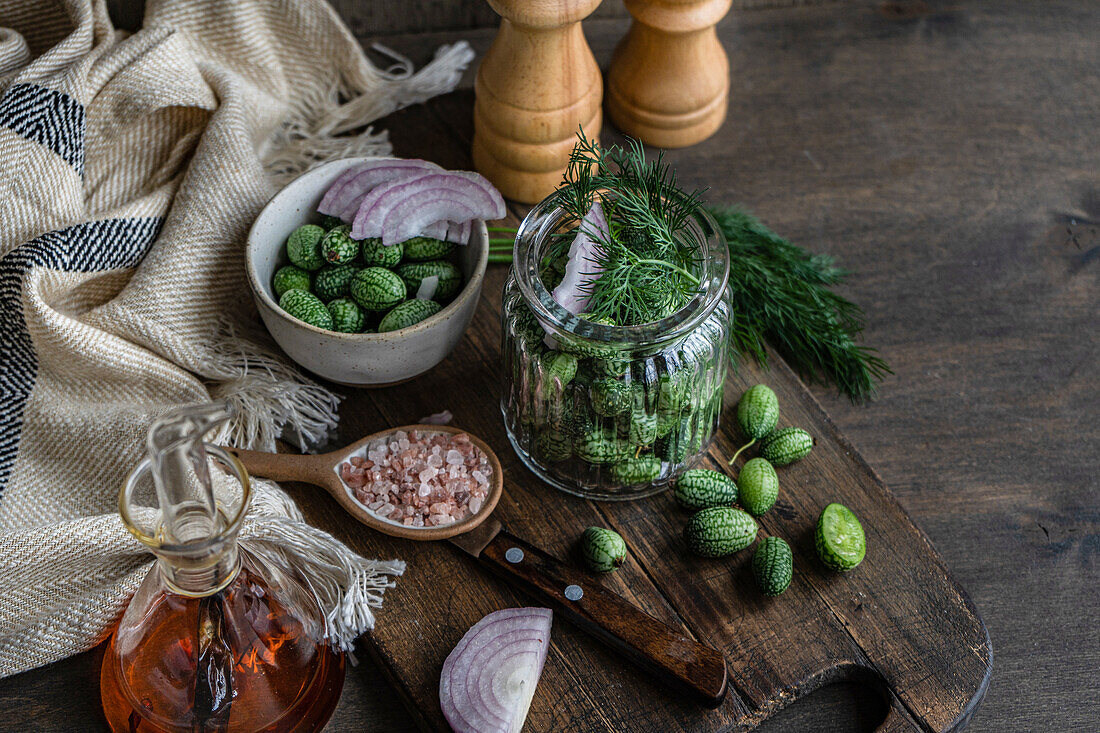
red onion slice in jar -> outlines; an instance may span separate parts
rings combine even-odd
[[[370,191],[381,183],[424,173],[443,170],[439,166],[428,161],[417,159],[372,159],[354,166],[337,178],[330,187],[317,207],[320,213],[339,217],[346,222],[350,222],[358,208],[358,202]]]
[[[523,725],[545,663],[550,637],[552,611],[544,608],[518,608],[498,611],[487,615],[469,629],[447,658],[440,677],[440,704],[445,717],[456,733],[518,733]]]
[[[557,303],[573,314],[578,315],[587,310],[589,295],[585,289],[600,276],[601,269],[595,264],[599,247],[597,239],[609,237],[608,225],[600,202],[596,200],[582,220],[569,250],[565,273],[562,280],[551,295]]]

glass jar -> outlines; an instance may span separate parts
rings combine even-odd
[[[681,235],[698,246],[699,292],[679,312],[653,323],[631,326],[610,326],[586,320],[558,305],[540,277],[540,265],[551,241],[578,225],[550,198],[531,209],[518,230],[514,251],[514,263],[503,293],[502,323],[503,385],[501,405],[509,438],[522,461],[543,480],[568,493],[596,500],[632,500],[659,492],[707,451],[719,422],[727,363],[731,308],[728,247],[715,221],[702,210],[688,218]]]

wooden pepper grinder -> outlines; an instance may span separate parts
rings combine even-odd
[[[474,134],[472,153],[474,164],[507,198],[526,203],[537,203],[560,184],[578,130],[582,127],[589,138],[597,139],[602,122],[602,81],[600,71],[583,34],[580,21],[597,8],[601,0],[488,0],[490,6],[503,17],[499,32],[481,64],[475,81]]]
[[[688,146],[706,139],[720,127],[726,116],[730,81],[728,58],[718,39],[715,26],[729,10],[732,0],[625,0],[625,5],[634,18],[631,28],[615,50],[608,76],[608,113],[613,123],[624,133],[658,147],[671,148]]]

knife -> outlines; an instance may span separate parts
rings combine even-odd
[[[478,560],[482,565],[561,614],[584,631],[606,643],[645,671],[673,689],[687,693],[707,707],[718,707],[727,689],[727,670],[722,654],[690,638],[640,609],[619,595],[571,568],[545,552],[534,547],[503,530],[500,522],[490,516],[484,523],[468,532],[449,538],[449,542]]]

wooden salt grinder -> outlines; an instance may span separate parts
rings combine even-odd
[[[729,60],[718,39],[715,26],[729,10],[732,0],[625,0],[625,4],[634,19],[630,29],[615,51],[608,75],[608,113],[613,123],[624,133],[657,147],[672,148],[688,146],[706,139],[720,127],[726,116],[730,81]]]
[[[490,6],[502,16],[499,32],[481,64],[475,80],[474,135],[472,152],[474,164],[507,198],[524,203],[538,203],[559,185],[578,131],[582,126],[589,139],[597,139],[602,122],[602,81],[600,71],[584,37],[580,21],[597,8],[601,0],[488,0]]]

